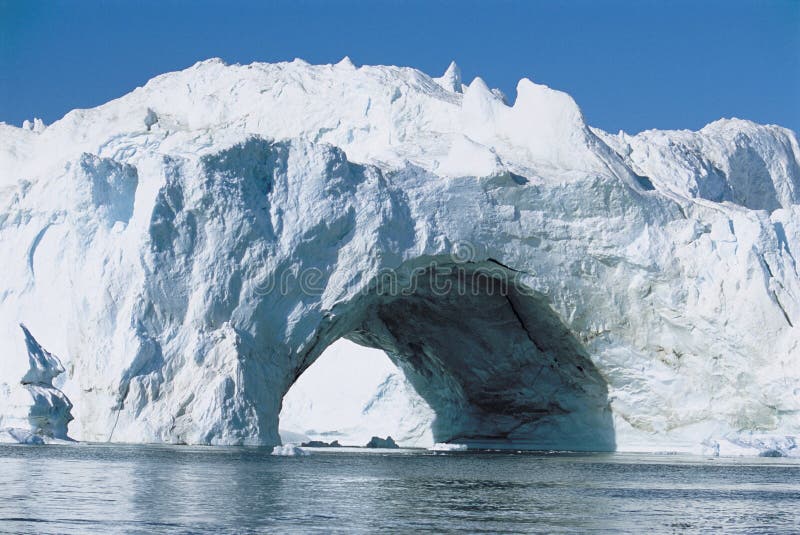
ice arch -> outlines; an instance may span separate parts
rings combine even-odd
[[[606,383],[596,369],[581,343],[573,336],[539,294],[517,286],[511,271],[494,263],[461,263],[443,258],[426,266],[417,263],[394,270],[389,279],[375,280],[370,291],[342,307],[335,318],[322,322],[287,381],[277,389],[284,393],[333,340],[343,337],[386,352],[434,411],[433,437],[436,442],[458,442],[477,447],[610,451],[616,446]]]
[[[551,183],[504,171],[484,177],[443,178],[411,164],[390,170],[352,163],[339,148],[297,140],[276,142],[254,137],[218,152],[198,156],[160,156],[135,170],[106,158],[83,157],[70,171],[79,208],[42,223],[47,232],[31,250],[32,261],[19,266],[36,292],[17,313],[54,353],[70,356],[64,367],[76,371],[64,390],[74,405],[71,435],[80,440],[220,444],[278,444],[281,401],[291,386],[329,345],[342,337],[387,352],[435,412],[434,440],[519,448],[609,450],[616,446],[606,380],[619,379],[616,391],[644,393],[652,375],[628,372],[643,342],[637,317],[650,318],[655,272],[642,252],[659,239],[651,224],[655,218],[681,214],[622,179],[598,175]],[[648,432],[662,425],[657,399],[640,394],[649,413],[628,420]],[[57,259],[68,268],[69,286],[44,277],[53,271],[28,268]],[[109,210],[125,205],[125,218],[108,219]],[[61,333],[52,330],[65,317],[73,318]]]
[[[627,184],[598,179],[554,187],[530,186],[524,177],[503,173],[491,177],[443,180],[413,165],[389,172],[349,162],[342,151],[331,146],[253,139],[196,160],[162,159],[163,183],[154,193],[152,210],[134,209],[129,232],[144,231],[142,249],[121,258],[111,280],[100,284],[76,274],[72,290],[93,303],[80,318],[80,340],[109,340],[76,353],[73,365],[84,372],[75,386],[76,437],[84,440],[224,444],[277,444],[281,401],[294,382],[333,341],[343,338],[385,351],[436,413],[433,439],[497,447],[586,450],[612,450],[615,442],[607,385],[585,346],[591,332],[610,321],[625,322],[631,303],[604,310],[601,322],[590,307],[608,302],[602,277],[615,278],[613,258],[598,261],[586,254],[583,235],[574,229],[565,234],[564,221],[576,218],[574,206],[553,199],[581,197],[580,218],[632,213],[623,225],[600,229],[597,240],[638,237],[640,209],[629,202],[632,194]],[[95,231],[79,238],[81,247],[95,239],[97,255],[117,258],[116,242]],[[541,206],[548,206],[549,218],[536,215]],[[568,292],[553,291],[567,281]],[[77,256],[74,265],[90,261]]]

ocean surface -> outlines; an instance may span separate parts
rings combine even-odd
[[[673,455],[492,453],[404,451],[390,452],[336,452],[317,450],[303,457],[276,457],[266,449],[100,445],[0,446],[0,533],[146,533],[373,532],[377,531],[599,533],[800,533],[800,461],[787,459],[678,457]]]

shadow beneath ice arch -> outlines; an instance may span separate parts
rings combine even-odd
[[[509,270],[492,263],[476,264],[460,265],[450,273],[414,270],[417,280],[404,291],[386,293],[379,285],[341,311],[335,328],[318,333],[318,343],[296,377],[333,341],[341,336],[362,345],[383,350],[403,370],[408,380],[436,413],[433,430],[435,442],[456,442],[478,447],[542,450],[614,451],[615,438],[607,385],[580,341],[570,332],[542,295],[511,282]]]

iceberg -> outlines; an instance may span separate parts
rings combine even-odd
[[[412,68],[295,62],[230,65],[216,59],[156,77],[128,94],[93,109],[75,110],[52,124],[0,125],[0,254],[5,260],[0,290],[1,425],[41,436],[70,437],[99,442],[280,445],[279,416],[285,394],[326,349],[340,339],[385,352],[402,375],[384,391],[400,391],[404,380],[424,402],[376,403],[374,411],[411,410],[408,421],[423,422],[422,411],[430,411],[429,443],[453,442],[471,447],[554,450],[703,452],[712,445],[755,454],[776,450],[795,456],[800,426],[800,149],[794,131],[727,118],[697,130],[609,134],[587,125],[576,101],[563,92],[523,78],[513,102],[478,78],[466,84],[454,64],[438,79]],[[350,370],[338,369],[323,380],[357,386]],[[35,366],[18,325],[35,334]],[[64,373],[48,358],[58,354]]]
[[[270,455],[277,456],[305,456],[309,455],[309,452],[295,445],[291,444],[284,445],[279,445],[274,447]]]
[[[393,440],[391,436],[387,436],[385,439],[375,436],[373,436],[365,446],[366,448],[381,449],[398,449],[399,447],[395,441]]]

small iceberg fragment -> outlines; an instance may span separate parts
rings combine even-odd
[[[311,440],[306,442],[301,443],[301,447],[328,448],[337,448],[342,447],[338,440],[335,440],[329,443],[323,441],[317,440]]]
[[[800,446],[794,436],[786,436],[755,433],[741,433],[737,435],[727,437],[721,441],[720,456],[748,456],[771,457],[800,457]]]
[[[399,449],[399,447],[390,435],[385,439],[375,436],[373,436],[370,440],[365,447],[367,448],[390,449]]]
[[[464,444],[436,443],[428,450],[441,452],[466,451],[468,446]]]
[[[24,444],[35,445],[40,445],[45,444],[44,439],[40,436],[23,429],[13,428],[6,428],[4,429],[0,429],[0,443]]]
[[[279,445],[274,447],[270,455],[279,456],[306,456],[310,454],[306,451],[295,445],[291,444],[284,445]]]

